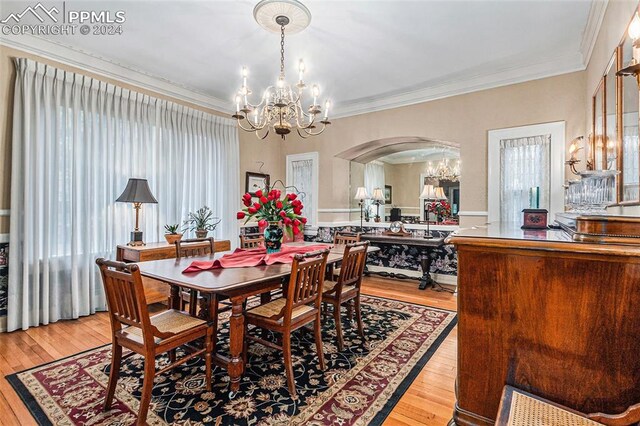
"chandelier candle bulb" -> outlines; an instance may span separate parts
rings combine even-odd
[[[328,99],[325,103],[325,108],[324,121],[327,121],[328,119],[329,110],[331,105],[331,103]]]

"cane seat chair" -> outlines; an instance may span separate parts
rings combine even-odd
[[[369,241],[346,244],[342,261],[342,266],[337,281],[324,281],[322,293],[322,302],[333,306],[333,313],[336,329],[338,348],[341,352],[344,348],[344,344],[341,319],[341,306],[346,305],[350,314],[352,305],[354,306],[359,335],[364,338],[364,333],[361,310],[360,297],[360,291],[366,260]]]
[[[356,233],[343,231],[341,232],[339,231],[334,234],[333,246],[345,246],[349,244],[360,242],[360,233]],[[330,266],[330,279],[336,281],[340,273],[340,263],[335,264]]]
[[[247,310],[245,314],[245,335],[244,356],[246,364],[248,353],[248,346],[250,341],[283,351],[286,376],[289,391],[292,397],[296,398],[296,393],[291,350],[291,333],[313,322],[316,348],[320,369],[325,368],[322,346],[320,305],[322,285],[324,279],[327,259],[329,250],[319,250],[302,255],[296,255],[292,264],[290,278],[283,297]],[[275,343],[249,333],[248,325],[278,333],[283,338]]]
[[[206,388],[211,391],[212,345],[214,330],[206,321],[193,317],[183,312],[171,309],[153,316],[149,315],[140,272],[137,265],[111,261],[100,258],[96,262],[100,270],[107,301],[111,327],[112,341],[112,353],[110,374],[104,406],[105,411],[110,410],[120,372],[123,347],[144,357],[144,374],[142,392],[136,425],[145,425],[153,387],[154,377],[184,363],[197,356],[204,356],[206,368]],[[198,339],[204,339],[204,348],[190,347],[191,351],[179,360],[172,359],[170,364],[157,371],[155,360],[157,355],[172,351]]]
[[[599,425],[616,426],[628,426],[640,424],[640,404],[633,405],[620,414],[609,414],[599,413],[585,414],[508,385],[503,388],[503,391],[495,426],[536,426],[543,425],[566,426],[595,426]]]
[[[240,234],[240,249],[246,249],[265,248],[265,242],[264,235],[259,233],[254,233],[250,234]]]

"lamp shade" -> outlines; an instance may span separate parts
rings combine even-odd
[[[116,202],[139,203],[157,203],[157,201],[151,192],[148,183],[147,179],[130,178],[123,192],[116,200]]]
[[[440,200],[446,200],[447,198],[442,187],[436,187],[435,190],[435,199]]]
[[[375,188],[372,195],[372,199],[378,201],[384,201],[385,199],[384,193],[382,189],[380,188]]]
[[[358,187],[355,195],[354,199],[359,200],[364,200],[369,198],[368,192],[367,191],[365,187]]]
[[[434,186],[432,185],[424,185],[421,193],[419,197],[419,198],[426,199],[435,199],[435,195]]]

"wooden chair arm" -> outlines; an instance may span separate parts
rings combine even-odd
[[[596,413],[588,414],[587,417],[591,420],[610,426],[626,426],[633,425],[640,422],[640,403],[631,406],[621,414],[612,414]]]

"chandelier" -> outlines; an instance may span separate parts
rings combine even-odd
[[[451,166],[449,163],[449,159],[443,158],[435,167],[431,161],[428,162],[426,172],[426,178],[430,179],[441,180],[445,180],[455,182],[459,181],[460,173],[460,161],[458,160],[455,165]]]
[[[254,132],[258,138],[265,139],[272,130],[284,139],[294,128],[301,137],[306,138],[321,134],[330,123],[328,116],[331,101],[325,101],[324,114],[320,120],[323,111],[318,102],[320,91],[316,84],[311,87],[312,101],[306,109],[303,106],[303,96],[307,86],[304,81],[305,65],[302,59],[298,63],[298,83],[293,87],[286,82],[285,75],[285,29],[288,25],[292,33],[300,31],[308,26],[311,16],[307,8],[296,0],[263,0],[254,7],[254,17],[259,24],[270,31],[280,31],[280,69],[279,76],[274,86],[267,87],[258,104],[249,103],[249,96],[252,92],[247,85],[248,67],[241,67],[242,85],[235,98],[235,113],[231,116],[236,119],[241,129],[250,132]]]

